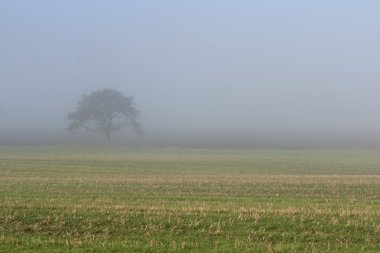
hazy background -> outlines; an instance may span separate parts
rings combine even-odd
[[[118,139],[119,143],[138,143],[146,145],[253,147],[296,147],[380,147],[380,0],[291,1],[280,0],[272,1],[90,1],[77,0],[55,1],[24,1],[0,0],[0,144],[61,143],[89,142],[93,135],[69,134],[65,132],[67,112],[73,110],[82,93],[88,93],[101,88],[115,88],[129,96],[133,96],[142,114],[141,121],[147,134],[141,139],[131,136]],[[104,140],[96,136],[97,143]]]

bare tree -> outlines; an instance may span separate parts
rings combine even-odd
[[[82,128],[94,133],[98,133],[106,135],[108,144],[111,145],[111,134],[116,132],[125,127],[130,127],[134,129],[136,133],[140,135],[143,133],[141,125],[137,120],[139,116],[140,112],[136,109],[133,101],[133,97],[127,97],[117,90],[109,89],[104,89],[93,92],[88,95],[83,95],[81,99],[78,103],[75,111],[68,114],[67,118],[70,122],[67,130],[71,131]]]

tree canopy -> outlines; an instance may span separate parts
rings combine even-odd
[[[81,99],[78,103],[75,111],[68,113],[67,119],[70,122],[67,130],[71,131],[82,128],[94,133],[105,134],[109,145],[111,144],[111,134],[117,132],[124,127],[131,127],[137,134],[141,135],[143,132],[141,125],[138,121],[138,119],[140,112],[136,109],[133,97],[127,97],[117,90],[111,89],[104,89],[95,91],[88,95],[82,95]]]

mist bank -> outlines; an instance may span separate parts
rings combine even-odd
[[[353,130],[347,131],[325,131],[317,130],[313,131],[279,130],[272,130],[264,129],[260,130],[234,129],[146,129],[144,135],[140,137],[135,135],[131,132],[125,131],[118,133],[112,136],[113,146],[154,147],[204,148],[252,149],[380,149],[380,131],[357,131]],[[72,133],[69,133],[62,129],[43,129],[39,128],[29,129],[20,129],[0,129],[0,145],[90,145],[107,145],[105,136],[93,134],[84,131]]]

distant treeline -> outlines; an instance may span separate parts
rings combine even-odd
[[[380,132],[330,131],[286,131],[264,130],[204,129],[159,130],[155,129],[146,129],[144,136],[140,137],[135,135],[129,131],[121,132],[115,135],[114,146],[137,146],[195,148],[218,148],[245,149],[249,148],[258,149],[317,149],[321,148],[364,149],[380,149]],[[95,135],[84,132],[85,131],[72,134],[68,133],[64,130],[40,129],[4,129],[0,131],[0,145],[105,145],[105,140],[103,135]]]

